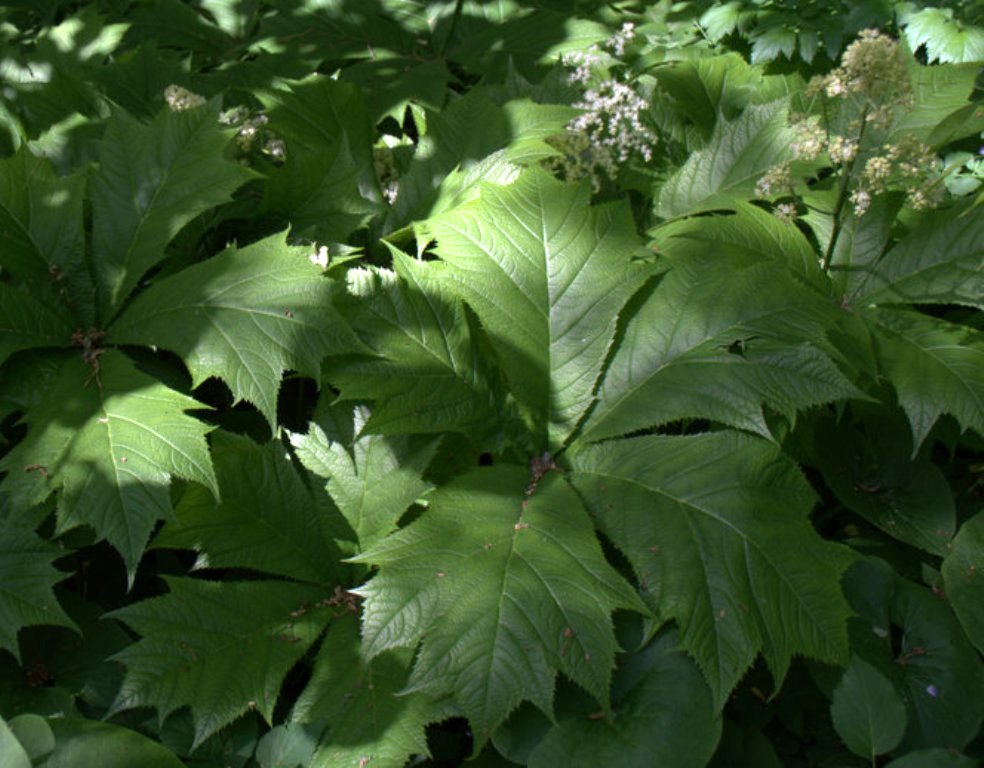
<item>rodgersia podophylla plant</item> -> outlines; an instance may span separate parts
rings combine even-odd
[[[590,178],[595,191],[599,190],[604,178],[615,179],[619,166],[634,158],[647,162],[652,160],[654,147],[658,139],[645,116],[651,106],[639,83],[626,68],[622,60],[635,37],[635,28],[632,22],[627,22],[600,46],[594,45],[585,50],[564,54],[562,64],[569,69],[568,82],[582,90],[582,97],[572,105],[584,112],[569,123],[566,132],[550,140],[562,154],[546,161],[547,168],[567,179]]]
[[[915,136],[899,129],[914,104],[907,54],[895,40],[874,29],[866,29],[844,50],[839,67],[810,81],[804,94],[805,113],[793,114],[793,128],[797,137],[792,143],[793,159],[772,167],[758,182],[755,192],[761,197],[796,197],[798,190],[793,170],[797,160],[816,171],[829,166],[838,180],[834,214],[833,234],[821,261],[824,268],[828,267],[844,216],[850,211],[859,218],[869,210],[873,197],[893,190],[904,190],[906,205],[918,211],[941,203],[945,191],[936,154]],[[787,201],[775,212],[782,218],[787,219],[791,202]]]

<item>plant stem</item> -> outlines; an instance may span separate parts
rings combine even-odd
[[[829,273],[831,262],[843,225],[842,217],[844,206],[848,198],[848,189],[852,172],[860,152],[865,130],[868,107],[866,102],[860,116],[860,126],[857,137],[858,150],[854,157],[842,166],[842,174],[837,198],[833,212],[833,226],[830,239],[820,262],[820,267],[825,273]]]

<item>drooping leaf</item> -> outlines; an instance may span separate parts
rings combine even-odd
[[[8,518],[0,521],[0,648],[9,651],[20,663],[21,659],[17,636],[22,627],[36,625],[56,625],[76,629],[76,625],[63,610],[53,594],[52,587],[69,575],[56,570],[51,563],[61,555],[58,548],[42,540],[27,526],[12,520]]]
[[[379,565],[379,573],[357,592],[364,597],[363,648],[370,659],[391,648],[411,648],[422,643],[406,690],[453,698],[468,718],[479,745],[524,698],[550,714],[554,681],[558,670],[579,684],[606,707],[616,644],[609,614],[617,607],[644,610],[636,595],[604,559],[585,509],[566,481],[552,472],[541,478],[533,494],[523,497],[531,475],[521,467],[502,465],[465,474],[434,492],[423,515],[355,560]]]
[[[892,682],[902,696],[907,712],[908,725],[897,752],[934,747],[962,749],[979,734],[984,717],[984,665],[947,603],[932,592],[897,575],[884,561],[870,558],[860,562],[849,571],[844,581],[845,592],[859,617],[852,620],[851,637],[854,650]]]
[[[711,693],[694,664],[678,647],[676,632],[663,635],[641,652],[621,657],[613,682],[612,717],[602,720],[588,711],[560,722],[531,753],[528,765],[532,768],[550,768],[563,765],[572,768],[590,768],[603,765],[642,768],[657,766],[668,768],[702,768],[714,753],[721,733],[721,717],[714,705]]]
[[[221,495],[219,503],[204,486],[189,486],[175,507],[175,519],[167,523],[153,541],[152,548],[188,548],[198,552],[198,568],[247,568],[331,587],[336,583],[330,533],[324,522],[314,511],[314,499],[291,463],[282,443],[274,441],[261,446],[246,438],[219,431],[212,440],[213,461]]]
[[[952,543],[952,547],[943,562],[942,569],[946,594],[952,607],[964,629],[967,637],[984,654],[984,513],[979,513],[962,525]]]
[[[366,344],[378,353],[378,358],[345,358],[331,361],[330,383],[341,390],[341,400],[374,400],[374,405],[366,429],[374,433],[435,433],[461,430],[481,443],[497,434],[509,414],[501,388],[494,385],[496,375],[487,355],[482,354],[474,339],[474,332],[459,298],[434,276],[438,266],[425,264],[394,251],[395,272],[373,268],[351,270],[348,274],[348,294],[339,306]]]
[[[14,352],[30,348],[68,346],[75,326],[72,317],[64,307],[45,302],[37,296],[13,288],[8,284],[0,283],[0,365]]]
[[[629,320],[621,344],[615,352],[599,391],[599,401],[584,427],[585,438],[596,439],[624,434],[684,418],[707,418],[768,437],[772,436],[762,406],[767,406],[792,421],[798,410],[820,403],[860,395],[826,353],[825,331],[837,321],[833,304],[783,271],[782,265],[760,257],[754,248],[724,246],[721,253],[696,239],[676,248],[664,261],[669,270]]]
[[[97,358],[98,370],[85,364],[81,358],[74,358],[58,372],[36,406],[27,411],[28,436],[0,461],[0,470],[8,470],[0,491],[8,494],[15,507],[39,504],[54,490],[60,490],[58,502],[58,531],[86,524],[121,553],[131,580],[155,523],[172,515],[168,486],[172,476],[197,481],[217,494],[218,490],[205,439],[208,426],[183,412],[203,405],[167,387],[137,369],[122,353],[109,349]]]
[[[315,422],[311,424],[307,435],[291,435],[291,440],[303,464],[315,474],[327,478],[327,491],[357,535],[360,548],[366,550],[394,530],[399,519],[410,505],[433,486],[421,477],[433,457],[438,444],[436,438],[422,442],[405,436],[361,435],[368,416],[367,410],[359,408],[355,415],[355,432],[359,435],[350,448],[338,442],[332,442]]]
[[[962,304],[984,308],[984,271],[980,268],[984,255],[984,221],[966,205],[942,210],[934,210],[921,217],[917,226],[879,261],[852,280],[853,290],[846,297],[851,304],[858,306],[873,304]]]
[[[913,436],[913,452],[917,451],[939,417],[945,413],[953,415],[963,429],[973,429],[984,435],[984,334],[967,327],[957,325],[916,312],[891,309],[867,309],[861,314],[873,323],[876,336],[876,352],[883,375],[890,381],[909,420]]]
[[[243,166],[224,159],[223,153],[230,136],[218,123],[218,104],[176,112],[165,109],[153,123],[145,125],[118,111],[109,122],[101,144],[99,170],[92,178],[90,193],[93,211],[92,251],[98,256],[93,260],[100,322],[107,323],[147,271],[163,259],[166,247],[183,226],[204,211],[231,199],[231,194],[255,175]]]
[[[333,284],[310,259],[311,249],[289,246],[279,234],[240,249],[231,248],[212,258],[154,284],[131,302],[109,331],[109,338],[116,343],[154,345],[179,353],[190,370],[194,387],[213,375],[226,381],[237,401],[242,398],[254,404],[273,427],[276,422],[277,395],[284,370],[291,368],[318,380],[322,358],[329,353],[357,352],[363,349],[344,319],[331,307]]]
[[[269,723],[285,675],[323,631],[331,616],[326,589],[290,582],[210,582],[166,576],[170,593],[129,605],[110,613],[140,634],[142,638],[113,657],[126,666],[126,675],[111,712],[146,706],[155,708],[161,721],[178,708],[189,706],[195,725],[195,746],[248,710],[256,709]]]
[[[846,507],[895,538],[940,556],[945,555],[955,531],[956,517],[952,490],[941,469],[924,454],[914,457],[905,419],[897,410],[873,409],[863,412],[858,424],[843,421],[835,425],[831,419],[822,420],[813,434],[814,464],[820,469],[829,488]]]
[[[381,768],[402,768],[412,755],[428,756],[429,752],[424,728],[429,722],[440,718],[442,709],[433,699],[422,693],[399,695],[407,683],[413,654],[406,650],[388,650],[367,663],[361,656],[359,650],[359,622],[353,613],[334,620],[315,662],[311,678],[294,707],[291,716],[291,724],[321,724],[320,745],[309,768],[330,768],[343,765],[357,765],[361,759]]]
[[[843,547],[821,540],[806,517],[814,502],[813,492],[794,466],[773,445],[761,439],[735,432],[719,432],[687,437],[649,436],[590,446],[577,452],[572,459],[576,471],[573,481],[606,536],[630,559],[641,585],[664,620],[674,619],[680,627],[682,645],[698,663],[720,707],[761,650],[778,687],[794,654],[834,662],[846,660],[848,607],[838,588],[839,578],[853,558]]]
[[[512,393],[525,408],[537,443],[552,450],[563,445],[591,403],[594,386],[615,331],[617,314],[647,272],[631,262],[638,243],[627,207],[613,205],[588,207],[589,191],[585,185],[566,185],[533,168],[508,187],[483,186],[480,199],[427,222],[425,232],[437,239],[436,253],[449,265],[448,283],[472,306],[489,335]]]
[[[838,686],[834,689],[831,714],[835,729],[851,751],[860,756],[873,761],[879,755],[889,752],[897,746],[903,737],[906,725],[906,711],[902,699],[888,678],[858,656],[853,656]]]
[[[142,768],[182,768],[182,762],[176,755],[157,742],[133,730],[110,723],[72,718],[52,717],[47,720],[55,738],[56,748],[44,763],[45,768],[76,768],[87,765],[98,765],[102,768],[130,768],[138,764]]]
[[[667,180],[660,190],[655,208],[657,215],[667,219],[719,208],[729,208],[737,201],[745,201],[753,197],[755,184],[769,168],[789,158],[793,134],[788,125],[788,105],[783,99],[771,103],[748,106],[735,120],[718,122],[707,144],[690,155],[682,167]]]

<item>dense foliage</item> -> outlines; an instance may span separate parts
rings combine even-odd
[[[764,1],[658,3],[532,0],[195,0],[5,3],[0,15],[0,756],[2,766],[301,767],[477,764],[483,766],[974,766],[984,752],[984,222],[983,11],[979,3]]]

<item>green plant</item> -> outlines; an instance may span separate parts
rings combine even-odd
[[[983,224],[967,189],[945,183],[941,154],[973,151],[982,128],[972,68],[919,64],[887,38],[869,32],[812,85],[709,49],[665,2],[625,21],[632,5],[542,3],[203,3],[104,3],[6,11],[13,68],[40,73],[3,92],[9,150],[0,169],[0,491],[0,757],[14,765],[83,766],[87,747],[140,752],[163,766],[397,766],[477,759],[491,765],[883,765],[970,765],[983,754],[981,437],[984,433]],[[934,206],[866,169],[891,141],[916,145]],[[892,70],[868,83],[872,56]]]

